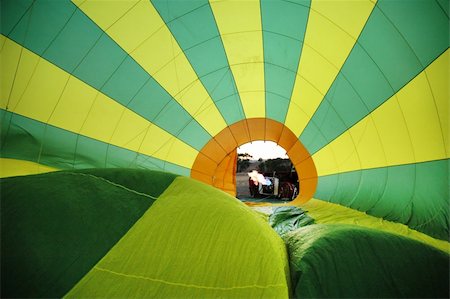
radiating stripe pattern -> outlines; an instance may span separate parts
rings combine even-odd
[[[158,169],[193,177],[193,166],[200,157],[211,170],[194,169],[196,174],[205,174],[205,182],[222,181],[235,175],[229,160],[236,146],[257,139],[273,139],[283,144],[283,136],[294,136],[304,150],[298,163],[309,163],[318,181],[315,197],[334,202],[403,223],[442,239],[449,221],[448,192],[441,180],[448,179],[448,160],[450,156],[448,111],[449,9],[446,1],[432,0],[393,1],[389,0],[184,0],[128,0],[124,1],[64,0],[6,0],[1,2],[0,72],[1,156],[5,170],[22,167],[32,173],[47,170],[98,167],[124,167]],[[436,178],[424,195],[426,175]],[[408,192],[402,189],[402,182],[411,185]],[[269,124],[279,124],[281,128],[266,128]],[[271,135],[277,131],[278,140]]]

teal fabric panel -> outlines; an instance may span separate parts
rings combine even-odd
[[[372,12],[358,40],[329,91],[299,138],[307,148],[312,155],[378,107],[398,91],[448,48],[448,17],[436,1],[410,1],[408,2],[379,0]],[[345,107],[351,110],[342,121],[346,127],[336,127],[334,112],[328,108],[331,101],[334,107]],[[318,130],[313,124],[320,125],[320,130],[327,140],[320,142],[313,139]],[[361,107],[366,106],[368,110],[358,108],[354,110],[346,104],[349,99],[354,99],[353,103]],[[345,85],[342,81],[349,81]]]
[[[59,172],[29,176],[23,176],[1,179],[1,228],[2,232],[1,245],[2,252],[1,271],[1,298],[62,298],[122,237],[155,201],[147,195],[159,196],[174,179],[176,175],[155,172],[115,169],[102,169],[79,172]],[[147,193],[136,193],[142,191]]]
[[[90,168],[100,168],[105,166],[106,156],[107,152],[108,144],[87,137],[82,135],[78,135],[75,153],[73,168],[77,169]]]
[[[309,11],[309,7],[310,1],[278,2],[263,0],[261,3],[261,12],[263,35],[264,63],[266,98],[266,116],[279,122],[284,123],[295,81],[303,43]],[[280,101],[279,96],[285,97],[288,101]]]
[[[354,171],[319,177],[317,190],[314,197],[323,200],[335,203],[365,212],[371,215],[392,221],[402,223],[413,229],[420,231],[439,239],[448,240],[449,234],[450,212],[448,208],[450,204],[448,185],[449,177],[448,173],[449,159],[418,163]]]
[[[8,35],[14,28],[18,22],[28,9],[30,9],[33,2],[33,0],[17,0],[13,1],[0,1],[0,17],[1,31],[4,35]]]
[[[73,72],[73,75],[81,79],[97,89],[102,90],[102,87],[107,83],[110,78],[111,74],[113,74],[125,60],[128,54],[123,50],[106,34],[103,31],[102,34],[95,44],[93,45]],[[119,97],[112,92],[111,97],[114,98]],[[154,87],[154,90],[160,91],[162,89],[158,87]],[[118,84],[125,84],[121,82]]]
[[[449,33],[449,24],[448,15],[449,1],[443,1],[444,5],[436,1],[413,0],[408,2],[408,10],[401,1],[384,1],[377,3],[377,7],[391,20],[392,24],[400,33],[402,38],[413,51],[416,57],[420,62],[423,67],[427,65],[441,54],[442,50],[448,47]],[[427,17],[423,16],[427,13]],[[446,6],[446,12],[444,6]]]
[[[26,117],[9,112],[0,109],[2,122],[1,123],[0,134],[2,142],[1,145],[0,156],[4,158],[18,159],[41,163],[53,167],[63,169],[95,168],[100,167],[113,168],[141,168],[159,170],[171,169],[169,171],[189,176],[189,172],[187,168],[170,163],[153,157],[138,153],[93,139],[82,135],[78,135],[74,133],[39,122]]]
[[[326,224],[315,224],[305,226],[282,235],[283,239],[286,243],[289,255],[293,298],[446,298],[449,294],[449,255],[445,252],[415,240],[401,236],[372,229],[352,225]]]
[[[147,119],[175,136],[180,132],[180,128],[190,123],[193,118],[135,61],[118,45],[72,3],[64,0],[58,1],[43,0],[34,2],[22,17],[18,14],[15,14],[18,19],[6,18],[4,27],[0,28],[2,33],[23,46],[66,71]],[[190,124],[190,131],[194,131],[196,136],[203,136],[194,143],[195,138],[184,138],[182,141],[200,150],[211,137],[194,119],[195,124]],[[173,117],[177,118],[178,122],[158,122],[155,118],[167,104],[168,100],[178,108],[172,109]],[[19,1],[8,1],[8,5],[4,7],[13,11],[19,11],[24,5]],[[6,32],[7,28],[13,27],[16,22],[18,25],[10,32]]]
[[[266,91],[266,99],[270,99],[270,101],[266,101],[266,117],[277,121],[283,123],[288,109],[289,107],[289,99],[279,95],[272,92]]]
[[[208,4],[208,0],[194,0],[190,1],[182,0],[150,0],[151,2],[165,20],[167,24],[168,23],[178,18],[183,15],[187,14],[192,11],[200,8]]]
[[[211,8],[208,1],[195,1],[191,2],[159,0],[152,0],[151,2],[158,11],[181,47],[196,73],[224,118],[227,124],[229,125],[244,118],[244,116],[241,102],[234,100],[225,110],[223,105],[217,103],[223,98],[232,95],[239,99],[234,79],[232,75],[224,78],[220,75],[223,69],[229,70],[228,60],[223,45]],[[216,88],[221,90],[220,94],[215,93]],[[209,76],[206,80],[205,76]]]
[[[214,100],[216,105],[227,122],[227,124],[232,124],[245,118],[245,117],[239,95],[236,88],[233,75],[229,67],[228,66],[208,74],[201,78],[205,86],[215,86],[211,92],[211,96]]]
[[[67,21],[61,31],[57,33],[42,56],[56,65],[62,65],[67,72],[72,73],[82,61],[83,59],[103,34],[103,32],[100,28],[92,26],[92,21],[85,16],[80,10],[76,9],[75,11]]]

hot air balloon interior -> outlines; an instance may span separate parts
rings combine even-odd
[[[1,60],[0,139],[1,239],[1,298],[449,298],[450,223],[449,184],[449,0],[28,0],[1,0]],[[298,192],[293,200],[286,202],[244,202],[236,198],[236,148],[253,141],[271,141],[285,149],[298,175]]]

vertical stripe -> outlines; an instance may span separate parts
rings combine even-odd
[[[298,136],[300,135],[324,97],[353,47],[374,6],[374,2],[369,0],[361,1],[354,1],[343,0],[339,1],[312,1],[308,21],[304,44],[298,70],[298,74],[295,84],[285,124]]]
[[[251,0],[247,1],[209,1],[220,33],[222,37],[223,43],[242,103],[246,118],[261,117],[265,117],[264,69],[264,60],[260,8],[260,4],[258,0]]]

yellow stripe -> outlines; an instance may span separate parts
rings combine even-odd
[[[149,0],[133,1],[78,1],[72,1],[95,22],[127,52],[177,101],[213,136],[226,127],[226,123],[184,54],[176,41],[160,16]],[[215,119],[212,123],[210,118]]]
[[[312,0],[302,53],[297,73],[298,73],[285,123],[295,134],[299,136],[323,99],[354,45],[360,33],[374,6],[375,1],[365,0],[350,1],[346,0],[334,1],[324,1]]]
[[[138,152],[190,168],[199,152],[162,129],[76,78],[17,44],[8,38],[0,54],[5,61],[13,60],[17,61],[18,53],[22,52],[19,68],[15,79],[14,88],[11,93],[9,111],[76,133],[134,151]],[[3,73],[10,78],[11,67]],[[11,85],[5,90],[1,91],[7,94],[11,91]],[[7,104],[2,100],[1,107],[5,109]],[[152,146],[148,146],[150,138]]]
[[[28,161],[23,160],[0,158],[0,177],[2,178],[7,177],[29,175],[43,173],[57,171],[58,169],[50,167],[40,164]]]
[[[382,105],[328,145],[313,155],[316,167],[319,175],[324,175],[347,171],[421,162],[449,158],[448,145],[448,64],[449,49],[427,68]]]
[[[263,61],[264,61],[260,7],[259,1],[252,0],[242,1],[222,1],[210,0],[210,4],[213,11],[229,62],[240,96],[246,118],[261,117],[265,117],[264,66]]]

